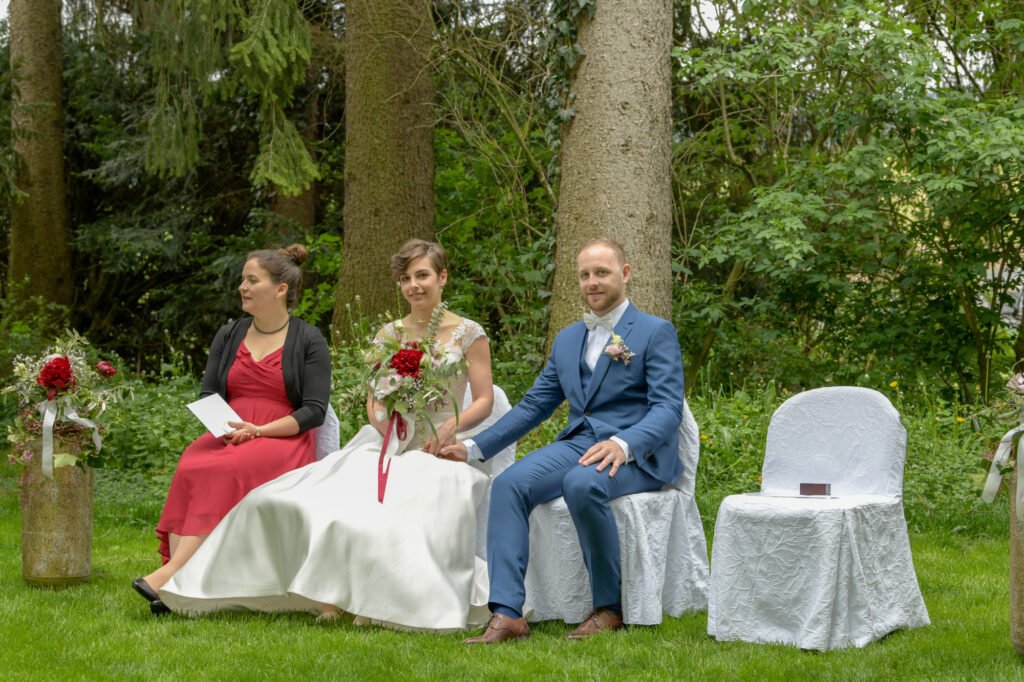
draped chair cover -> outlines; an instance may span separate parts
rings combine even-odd
[[[323,424],[314,430],[315,450],[315,456],[318,461],[322,459],[328,454],[340,449],[340,423],[336,413],[328,400],[328,403]]]
[[[707,632],[721,641],[741,640],[752,642],[788,644],[810,650],[861,647],[897,629],[919,627],[930,623],[916,577],[902,504],[902,488],[907,436],[893,405],[879,392],[858,387],[833,387],[806,391],[787,400],[773,415],[768,430],[761,493],[727,496],[719,509],[713,543]],[[830,497],[800,497],[799,483],[831,483]]]
[[[684,402],[683,418],[679,431],[679,454],[683,464],[683,473],[677,481],[659,491],[634,494],[614,499],[612,505],[618,527],[622,573],[622,601],[624,622],[631,624],[659,624],[664,613],[674,616],[706,609],[709,571],[706,539],[694,496],[695,478],[700,449],[699,430],[689,406]],[[526,605],[533,610],[527,617],[534,621],[560,619],[568,623],[580,623],[591,609],[591,591],[574,525],[563,498],[559,497],[535,508],[530,517],[530,556],[526,576]]]

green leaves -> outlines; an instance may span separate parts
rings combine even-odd
[[[272,183],[288,194],[298,194],[318,177],[315,164],[295,126],[283,113],[297,87],[304,83],[312,54],[309,26],[294,0],[259,0],[247,4],[232,0],[178,1],[148,4],[143,16],[152,44],[148,52],[149,63],[157,75],[156,101],[147,119],[146,169],[167,177],[181,177],[198,163],[201,128],[196,100],[241,95],[259,104],[260,147],[250,179],[257,187]]]

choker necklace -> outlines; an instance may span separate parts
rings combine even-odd
[[[261,329],[256,325],[255,318],[253,318],[251,325],[253,329],[257,332],[261,334],[267,335],[276,333],[282,330],[287,327],[290,321],[290,315],[283,324],[279,327],[273,330],[265,331]]]

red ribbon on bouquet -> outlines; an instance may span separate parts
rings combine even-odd
[[[396,434],[400,441],[405,440],[407,434],[406,425],[397,411],[392,411],[388,426],[385,435],[378,463],[378,502],[383,503],[391,463],[389,459],[386,470],[384,467],[384,460],[393,429],[396,429]]]

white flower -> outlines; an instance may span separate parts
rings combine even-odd
[[[374,389],[374,395],[377,400],[382,400],[394,392],[401,384],[401,377],[390,375],[383,376]]]

